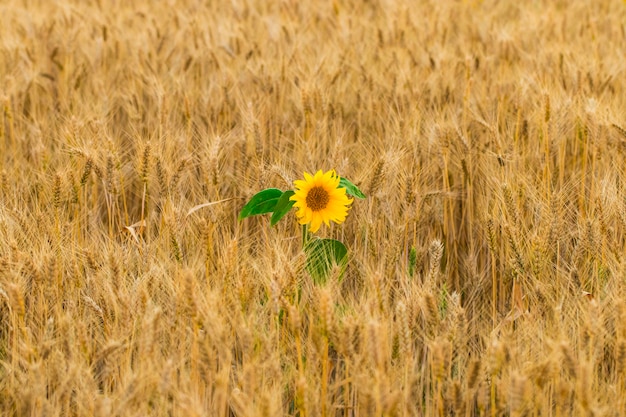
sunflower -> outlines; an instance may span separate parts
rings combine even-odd
[[[304,172],[304,180],[298,180],[294,181],[295,188],[295,194],[289,199],[295,201],[293,206],[297,208],[296,216],[298,217],[300,224],[306,224],[310,223],[310,231],[314,233],[318,230],[322,223],[325,223],[328,227],[331,220],[339,224],[344,222],[353,200],[347,197],[345,187],[339,187],[340,177],[332,170],[324,173],[320,170],[313,176]]]

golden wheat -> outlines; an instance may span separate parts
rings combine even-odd
[[[149,2],[6,0],[0,8],[0,415],[71,416],[419,416],[626,415],[626,249],[625,138],[626,5],[608,0],[569,2],[354,0],[318,1]],[[355,202],[345,223],[319,233],[345,242],[350,254],[347,268],[334,268],[327,284],[315,284],[307,271],[297,220],[290,213],[274,228],[263,218],[236,219],[244,201],[263,187],[292,188],[295,177],[319,170],[335,169],[368,193],[368,199]]]

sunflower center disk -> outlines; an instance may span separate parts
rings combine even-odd
[[[310,189],[306,197],[306,203],[309,208],[314,212],[322,210],[326,207],[330,199],[328,192],[322,187],[317,186]]]

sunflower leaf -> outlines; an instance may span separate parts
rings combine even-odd
[[[353,196],[360,199],[364,199],[367,197],[366,196],[357,186],[347,179],[343,177],[340,177],[339,187],[342,187],[346,189],[346,193],[349,195]]]
[[[273,215],[271,217],[271,226],[273,226],[291,209],[295,202],[289,198],[296,193],[292,190],[287,190],[282,194],[278,200],[274,209]]]
[[[334,265],[339,267],[338,279],[342,278],[347,262],[347,249],[342,242],[332,239],[322,239],[316,238],[309,241],[304,248],[307,257],[306,264],[306,269],[317,284],[321,284],[325,283],[333,270]]]
[[[253,196],[241,210],[239,217],[239,221],[251,216],[273,212],[276,205],[279,199],[283,194],[283,191],[275,188],[270,188],[261,191]]]

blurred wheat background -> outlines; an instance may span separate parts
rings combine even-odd
[[[0,415],[13,416],[626,416],[626,59],[626,8],[622,1],[434,1],[373,0],[297,1],[153,1],[3,0],[0,11]],[[318,233],[344,242],[351,252],[346,275],[334,274],[325,285],[315,285],[306,271],[300,245],[300,229],[292,212],[273,228],[261,217],[237,221],[238,212],[248,198],[265,187],[289,189],[302,172],[333,169],[357,184],[369,197],[355,202],[345,223]],[[208,201],[217,204],[189,211]]]

